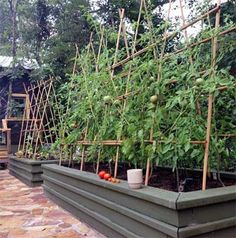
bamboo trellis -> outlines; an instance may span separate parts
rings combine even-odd
[[[179,0],[180,11],[180,15],[183,24],[180,29],[171,33],[167,33],[167,27],[165,28],[162,40],[156,40],[154,36],[151,34],[149,45],[140,50],[136,51],[137,36],[142,15],[143,14],[148,16],[147,9],[147,5],[145,0],[141,0],[138,18],[132,42],[131,51],[130,50],[126,34],[125,17],[124,9],[119,9],[120,22],[114,57],[114,61],[112,65],[108,70],[110,71],[110,79],[112,83],[116,79],[115,68],[123,66],[137,57],[147,52],[153,52],[153,57],[156,59],[164,59],[170,57],[174,54],[178,54],[190,48],[196,47],[202,44],[212,41],[212,68],[216,68],[216,61],[218,38],[219,36],[223,36],[236,30],[236,26],[225,30],[216,34],[220,26],[220,17],[221,1],[218,0],[216,7],[208,11],[195,19],[191,22],[186,22],[182,2],[183,1]],[[95,144],[103,146],[112,146],[116,147],[114,177],[117,176],[119,157],[120,157],[120,147],[124,141],[119,134],[115,140],[107,140],[97,141],[95,136],[94,140],[87,140],[89,121],[87,121],[87,124],[84,130],[85,134],[83,140],[78,141],[78,145],[82,145],[82,156],[80,169],[83,170],[83,166],[85,162],[85,154],[86,146],[90,146]],[[187,29],[198,22],[203,20],[211,14],[215,14],[215,34],[212,36],[201,40],[195,43],[190,43]],[[198,141],[194,140],[190,141],[191,144],[204,146],[203,180],[202,181],[202,190],[206,190],[206,183],[208,167],[209,151],[211,136],[212,104],[213,98],[211,94],[208,97],[208,111],[206,131],[206,138]],[[139,93],[139,91],[133,92],[129,87],[129,80],[131,75],[135,68],[131,63],[127,72],[122,72],[122,76],[127,78],[125,91],[123,95],[116,95],[117,99],[122,101],[123,105],[121,113],[121,120],[123,120],[122,115],[126,107],[128,98]],[[175,37],[179,32],[183,32],[184,34],[186,45],[181,49],[175,50],[173,53],[165,54],[164,51],[167,41]],[[96,71],[99,71],[98,62],[100,57],[101,49],[104,41],[104,31],[102,31],[99,44],[100,46],[97,56],[93,47],[92,39],[90,39],[89,50],[91,47],[95,59]],[[122,35],[124,40],[127,57],[119,61],[116,61]],[[162,140],[153,141],[153,128],[151,128],[149,139],[143,142],[149,144],[158,143],[163,143]],[[146,166],[145,185],[148,185],[148,182],[150,174],[150,161],[148,158]],[[98,174],[101,153],[101,149],[99,148],[96,171]],[[169,4],[167,20],[169,20],[172,2],[170,0]],[[158,53],[157,46],[160,42],[164,42],[159,54]],[[152,25],[150,20],[147,16],[146,19],[151,33]],[[222,134],[221,137],[235,137],[235,134]],[[227,86],[222,86],[216,89],[220,91],[227,90]],[[159,65],[158,72],[158,76],[157,80],[161,80],[160,73],[161,69],[161,65]],[[201,108],[197,104],[197,113],[201,115]],[[193,59],[190,55],[189,60],[190,64],[195,64]],[[178,83],[178,80],[173,80],[168,83]],[[207,72],[207,69],[200,73],[203,74]],[[103,112],[106,113],[107,105]]]
[[[51,101],[52,99],[51,95],[54,91],[54,97],[56,96],[52,78],[48,79],[50,80],[37,82],[35,85],[32,85],[25,89],[26,93],[29,98],[28,108],[25,108],[22,121],[20,137],[18,148],[19,152],[21,150],[26,158],[30,153],[30,157],[35,158],[41,147],[45,145],[49,145],[55,142],[55,140],[58,136],[58,132],[56,129],[56,121],[55,109],[52,108]],[[27,111],[30,111],[29,116],[25,116]]]

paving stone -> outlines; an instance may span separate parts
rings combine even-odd
[[[14,214],[13,212],[7,211],[0,211],[0,217],[6,216],[10,216]]]
[[[17,237],[17,236],[21,236],[26,234],[26,231],[22,229],[18,228],[14,228],[10,230],[8,236]]]
[[[30,188],[28,187],[12,176],[6,170],[0,172],[0,238],[82,238],[86,237],[91,238],[105,238],[105,237],[84,223],[75,218],[70,214],[62,209],[45,197],[42,187],[34,188]]]
[[[64,222],[58,226],[62,228],[67,228],[72,226],[72,225],[68,223],[64,223]]]
[[[44,209],[40,208],[35,208],[37,209],[33,209],[32,212],[33,215],[41,215],[43,213]]]
[[[66,238],[64,237],[69,238],[80,238],[84,237],[82,236],[76,232],[72,230],[64,232],[62,232],[56,235],[55,238]]]

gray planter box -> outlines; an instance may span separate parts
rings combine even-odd
[[[22,159],[24,158],[19,159],[14,156],[10,156],[9,159],[8,167],[10,174],[14,176],[26,184],[31,187],[40,186],[43,182],[42,176],[41,176],[43,172],[41,166],[43,164],[55,164],[59,162],[57,160],[43,161],[39,161],[27,159]]]
[[[132,190],[128,188],[127,182],[123,181],[118,184],[113,184],[99,179],[97,175],[55,165],[43,165],[43,176],[44,182],[43,187],[47,196],[59,205],[95,228],[102,233],[109,237],[137,237],[154,238],[171,237],[182,238],[186,237],[231,238],[235,237],[236,229],[236,186],[227,187],[186,193],[177,193],[160,189],[148,187],[144,187],[138,190]]]

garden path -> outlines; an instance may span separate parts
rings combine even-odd
[[[17,179],[9,174],[8,170],[0,170],[0,238],[85,238],[105,238],[103,235],[92,229],[86,224],[81,222],[46,198],[41,187],[31,188],[25,185]]]

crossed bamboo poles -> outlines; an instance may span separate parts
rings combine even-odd
[[[178,31],[168,34],[166,27],[162,40],[164,43],[162,46],[161,54],[158,56],[162,59],[169,57],[174,54],[178,54],[190,48],[196,47],[207,42],[212,41],[212,68],[214,69],[216,65],[217,43],[217,35],[203,39],[195,43],[189,43],[187,31],[188,28],[207,17],[212,13],[216,13],[215,32],[219,29],[220,9],[221,2],[218,0],[217,6],[211,10],[200,16],[191,22],[187,23],[184,16],[182,1],[179,0],[181,15],[183,26]],[[137,38],[139,23],[140,25],[141,14],[143,10],[147,13],[147,8],[145,0],[141,0],[140,7],[136,30],[134,35],[132,48],[130,53],[128,45],[126,34],[124,18],[124,9],[119,9],[120,21],[113,65],[109,69],[111,73],[111,77],[112,83],[115,78],[114,71],[116,68],[124,65],[135,58],[151,50],[155,58],[157,58],[156,46],[161,42],[151,37],[150,45],[138,51],[135,48]],[[204,158],[203,179],[202,184],[202,190],[206,190],[206,181],[208,166],[209,151],[211,135],[211,126],[212,110],[213,96],[209,94],[208,101],[208,110],[206,134],[205,140],[199,141],[190,141],[191,144],[202,145],[205,147]],[[96,141],[96,139],[92,141],[86,139],[88,132],[88,124],[87,124],[83,140],[77,142],[78,144],[83,146],[83,150],[81,164],[81,170],[83,170],[85,146],[90,146],[95,144],[105,146],[117,146],[115,161],[114,177],[117,177],[117,170],[120,153],[120,147],[123,142],[121,136],[117,136],[117,140],[108,140]],[[176,36],[179,31],[184,33],[187,46],[172,53],[168,54],[164,54],[164,50],[166,42]],[[124,112],[127,103],[128,97],[138,93],[130,91],[128,85],[129,79],[132,72],[132,64],[128,71],[123,73],[123,76],[127,78],[126,90],[124,95],[117,96],[117,99],[123,100],[123,108],[122,112]],[[127,57],[117,62],[117,57],[121,35],[123,35],[125,45],[127,54]],[[145,140],[144,143],[161,143],[165,142],[161,140],[153,140],[153,126],[150,132],[150,136],[149,140]],[[146,168],[145,185],[148,185],[148,181],[150,174],[150,161],[148,158]],[[218,36],[223,36],[236,30],[236,26],[218,33]],[[98,172],[101,151],[99,148],[96,172]],[[236,135],[232,134],[219,135],[219,136],[228,137],[235,137]],[[227,89],[227,86],[222,86],[216,89],[220,91]],[[161,80],[160,73],[161,67],[159,65],[158,80]],[[169,1],[168,20],[171,7],[171,1]],[[194,63],[191,55],[189,59],[191,64]],[[101,49],[100,47],[97,59],[99,60]],[[152,27],[148,18],[147,20],[150,29]],[[178,81],[169,83],[178,83]],[[97,65],[95,70],[98,70]],[[104,42],[104,39],[100,40]],[[89,44],[92,44],[91,40]],[[203,71],[204,74],[207,71]],[[103,39],[104,34],[102,36]],[[214,70],[212,70],[213,74]],[[199,112],[200,114],[200,107]]]
[[[23,115],[21,130],[18,148],[18,151],[22,150],[25,157],[30,152],[33,159],[35,159],[37,154],[42,146],[46,144],[49,145],[55,142],[55,138],[59,138],[57,127],[57,123],[56,118],[60,121],[61,115],[56,97],[55,90],[53,84],[55,79],[51,78],[49,80],[37,82],[35,85],[31,85],[27,88],[24,86],[26,94],[29,98],[29,102],[26,106]],[[51,107],[54,102],[55,108]]]

